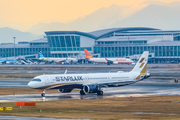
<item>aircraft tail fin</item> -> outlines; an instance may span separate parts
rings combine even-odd
[[[92,58],[96,58],[92,56],[87,50],[88,49],[84,49],[85,55],[87,59]]]
[[[42,54],[40,50],[39,54],[39,58],[44,58],[43,54]]]
[[[149,51],[144,51],[139,60],[136,64],[132,71],[130,72],[138,72],[141,74],[137,77],[139,77],[140,80],[140,76],[143,75],[143,76],[146,75],[146,70],[148,59]]]

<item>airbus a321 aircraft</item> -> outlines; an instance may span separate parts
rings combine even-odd
[[[135,64],[133,60],[125,58],[97,58],[92,56],[87,50],[88,49],[84,49],[85,54],[86,58],[87,59],[92,62],[101,63],[107,63],[107,65],[114,64]]]
[[[80,94],[83,95],[90,93],[97,93],[97,95],[103,95],[102,87],[117,87],[131,84],[139,81],[140,80],[147,78],[146,73],[146,69],[148,58],[149,51],[145,51],[142,55],[138,62],[136,64],[134,68],[129,72],[118,71],[117,73],[102,73],[82,74],[59,74],[45,75],[41,75],[34,78],[33,79],[33,80],[28,83],[28,86],[31,88],[38,89],[42,89],[43,93],[42,92],[41,96],[45,96],[45,90],[48,89],[58,89],[59,92],[64,93],[68,93],[72,91],[74,89],[80,89]]]

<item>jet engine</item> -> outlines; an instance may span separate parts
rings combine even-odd
[[[71,89],[59,89],[58,91],[61,93],[69,93],[73,90]]]
[[[107,65],[113,64],[116,65],[119,63],[117,61],[113,61],[115,62],[109,60],[107,61]]]
[[[84,85],[82,91],[81,89],[82,94],[85,93],[83,94],[92,93],[97,93],[99,91],[99,87],[96,85]]]
[[[113,61],[108,60],[107,63],[107,65],[113,64]]]

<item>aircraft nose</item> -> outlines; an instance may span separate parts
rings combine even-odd
[[[30,88],[33,88],[32,82],[29,82],[28,85]]]

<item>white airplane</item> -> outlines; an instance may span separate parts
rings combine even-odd
[[[107,63],[107,65],[114,64],[135,64],[133,60],[125,58],[99,58],[93,57],[85,48],[84,51],[86,56],[86,60],[87,59],[92,62],[101,63]]]
[[[55,58],[51,57],[49,58],[45,58],[41,52],[39,52],[39,60],[43,61],[54,62],[67,62],[76,63],[78,60],[75,58]]]
[[[102,87],[117,87],[131,84],[139,81],[148,77],[149,77],[149,73],[147,77],[146,70],[146,68],[147,64],[149,51],[145,51],[142,55],[138,62],[136,64],[134,68],[129,72],[118,71],[117,73],[102,73],[82,74],[59,74],[45,75],[41,75],[33,78],[33,80],[28,83],[28,86],[31,88],[36,89],[40,89],[44,92],[41,95],[42,97],[45,96],[45,90],[48,89],[58,89],[59,92],[64,93],[68,93],[72,91],[74,89],[80,89],[80,94],[83,95],[90,93],[97,93],[97,95],[103,95]]]

